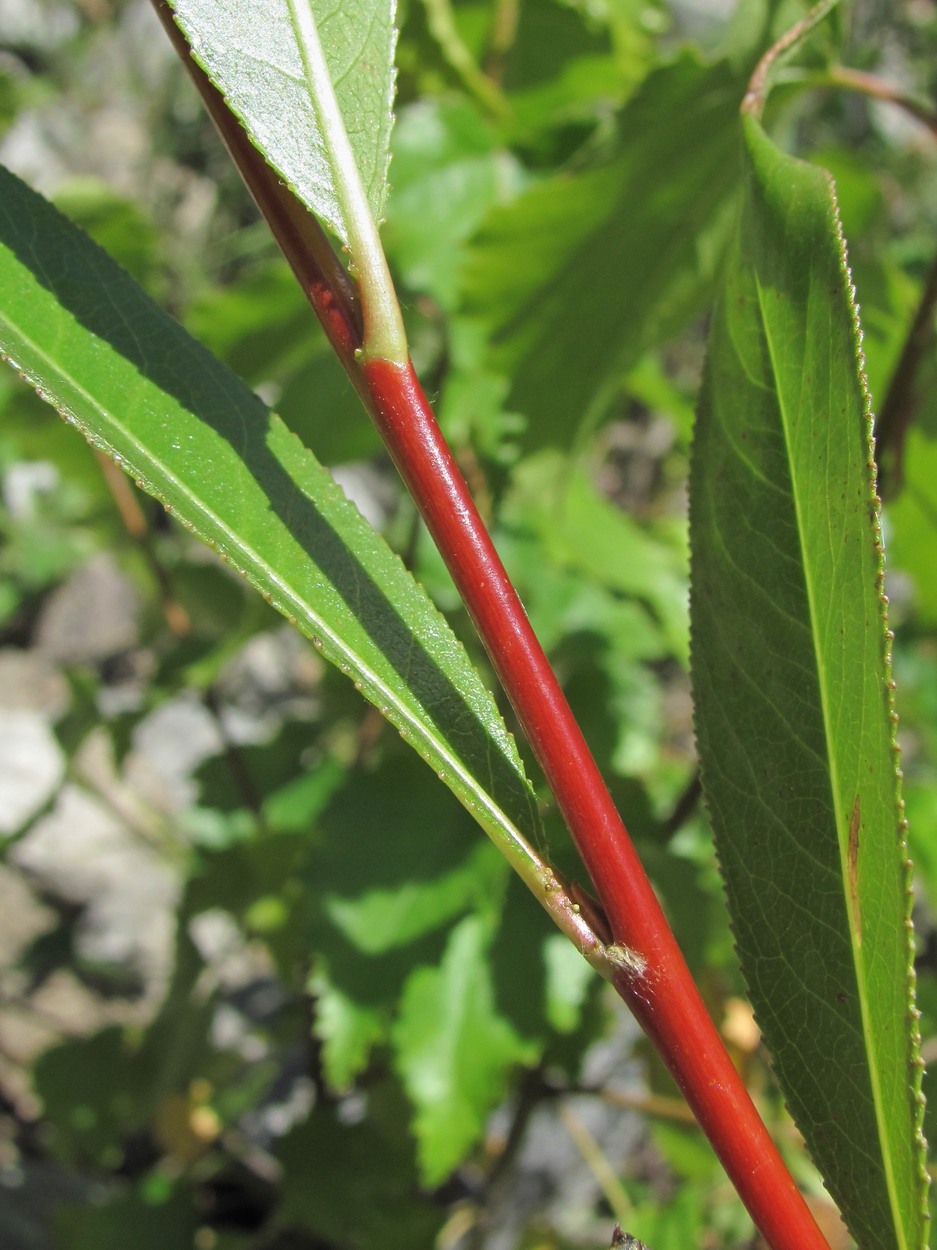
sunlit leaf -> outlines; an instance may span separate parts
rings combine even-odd
[[[484,1122],[504,1089],[508,1068],[531,1054],[507,1020],[495,1012],[484,925],[479,917],[468,917],[453,930],[444,959],[438,968],[417,969],[406,985],[399,1018],[394,1031],[397,1065],[416,1111],[414,1124],[423,1176],[428,1184],[436,1184],[446,1177],[480,1135]]]

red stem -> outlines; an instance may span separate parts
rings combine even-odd
[[[762,1235],[774,1250],[830,1250],[759,1116],[707,1012],[625,828],[520,601],[495,550],[413,370],[380,360],[360,363],[361,325],[354,291],[318,224],[301,208],[245,136],[218,94],[195,64],[165,5],[155,0],[158,13],[198,87],[230,152],[368,409],[443,556],[542,767],[606,911],[621,962],[613,982],[670,1069]]]
[[[763,1236],[774,1250],[829,1250],[826,1243],[757,1112],[702,1001],[635,850],[555,676],[481,520],[411,366],[405,368],[373,360],[363,366],[373,418],[448,567],[539,760],[607,913],[615,942],[628,950],[614,985],[662,1055]]]

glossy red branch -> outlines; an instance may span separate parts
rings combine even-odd
[[[611,948],[619,964],[614,984],[666,1062],[763,1236],[775,1250],[825,1250],[827,1245],[758,1114],[704,1006],[651,885],[549,663],[489,537],[412,369],[374,360],[362,368],[375,421],[440,550],[545,773],[606,911],[616,945]]]

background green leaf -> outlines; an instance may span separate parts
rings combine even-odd
[[[102,1203],[91,1202],[65,1209],[59,1217],[58,1229],[62,1242],[78,1250],[92,1250],[103,1245],[133,1244],[141,1250],[185,1250],[192,1245],[198,1229],[198,1219],[190,1195],[181,1187],[177,1192],[167,1185],[168,1193],[152,1199],[145,1190],[119,1194]]]
[[[904,451],[903,483],[900,495],[886,506],[890,562],[905,573],[914,575],[914,605],[922,621],[932,625],[937,624],[937,581],[933,576],[933,559],[937,534],[937,439],[928,436],[923,429],[915,428],[909,432]]]
[[[612,158],[584,172],[563,172],[532,186],[512,203],[491,213],[467,256],[464,280],[466,305],[483,318],[494,340],[493,357],[496,365],[515,376],[508,403],[529,418],[528,444],[571,443],[586,417],[603,415],[625,372],[649,346],[674,333],[699,307],[712,285],[727,220],[722,212],[737,181],[733,121],[742,89],[738,75],[725,63],[707,67],[689,53],[653,72],[621,113]],[[680,169],[680,179],[661,180],[660,168]]]
[[[492,205],[515,189],[522,176],[518,166],[505,151],[498,149],[496,132],[471,103],[456,97],[438,101],[424,100],[404,108],[398,116],[393,139],[393,191],[387,206],[387,220],[382,235],[388,254],[408,288],[429,292],[444,309],[455,303],[464,245]]]
[[[267,0],[261,5],[239,3],[235,0],[174,0],[172,7],[200,65],[205,69],[266,159],[281,174],[300,199],[347,244],[349,240],[345,213],[336,193],[328,145],[306,87],[301,52],[287,0]],[[302,0],[310,3],[346,130],[373,217],[380,221],[384,205],[392,116],[395,36],[392,0],[355,0],[339,9],[324,0]]]
[[[451,933],[445,956],[438,967],[422,969],[408,979],[396,1028],[398,1067],[416,1111],[415,1129],[419,1139],[422,1170],[428,1184],[443,1180],[480,1134],[487,1113],[503,1092],[507,1067],[535,1056],[506,1020],[493,1010],[494,989],[486,949],[490,941],[481,918],[476,916],[464,919]]]
[[[783,1089],[809,1147],[861,1247],[920,1247],[926,1224],[919,1064],[912,1010],[908,867],[897,775],[882,588],[882,553],[871,460],[870,421],[860,371],[857,318],[831,184],[826,174],[780,153],[752,118],[745,118],[746,182],[744,204],[712,330],[691,473],[692,649],[697,728],[704,780],[744,974]]]
[[[308,1228],[334,1244],[421,1246],[432,1244],[442,1219],[439,1207],[420,1191],[411,1142],[407,1135],[405,1108],[397,1092],[382,1087],[369,1095],[371,1115],[365,1123],[344,1123],[333,1107],[317,1106],[310,1119],[288,1134],[279,1146],[278,1157],[283,1169],[284,1197],[279,1220],[287,1227]]]
[[[647,605],[642,629],[637,621],[628,634],[636,650],[651,653],[650,633],[658,634],[658,654],[674,655],[685,661],[687,653],[686,574],[686,535],[681,526],[668,523],[655,527],[642,524],[604,497],[581,468],[571,467],[568,460],[555,452],[546,451],[528,458],[515,474],[515,488],[504,510],[507,521],[526,527],[534,527],[554,569],[568,569],[603,584],[616,594]]]

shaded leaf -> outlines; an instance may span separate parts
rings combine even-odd
[[[404,1131],[406,1119],[399,1097],[391,1107],[375,1107],[375,1102],[388,1098],[384,1089],[369,1094],[369,1118],[362,1124],[343,1124],[336,1110],[327,1105],[317,1106],[309,1120],[286,1135],[276,1151],[283,1170],[281,1206],[278,1213],[281,1224],[305,1227],[334,1245],[387,1246],[426,1246],[434,1244],[434,1236],[444,1216],[444,1209],[420,1193],[411,1144]]]
[[[325,883],[316,893],[328,921],[362,954],[377,955],[408,945],[476,905],[482,905],[502,873],[502,862],[485,843],[472,838],[471,820],[444,790],[437,788],[423,797],[418,815],[414,812],[413,795],[422,782],[418,761],[391,754],[383,767],[369,773],[353,772],[348,785],[334,798],[318,824],[323,841],[311,868],[313,880]],[[355,856],[348,856],[349,842],[354,841]]]
[[[495,364],[517,374],[509,405],[529,417],[528,443],[569,443],[592,408],[603,411],[622,374],[653,344],[673,333],[699,304],[712,282],[723,209],[736,182],[734,117],[741,88],[736,75],[724,63],[708,68],[688,54],[651,74],[620,116],[621,152],[612,162],[584,173],[558,175],[533,186],[508,206],[491,213],[469,255],[464,280],[467,306],[486,320],[495,339]],[[679,170],[679,177],[661,178],[660,169]]]
[[[160,241],[155,227],[134,203],[121,196],[106,184],[92,177],[72,178],[55,192],[55,203],[69,218],[83,229],[113,256],[143,285],[151,291],[158,282],[158,268],[160,261]]]
[[[98,1166],[112,1165],[115,1145],[136,1124],[137,1116],[134,1095],[138,1092],[129,1076],[125,1039],[120,1027],[110,1026],[89,1037],[70,1040],[44,1053],[36,1064],[34,1078],[36,1091],[41,1098],[52,1129],[52,1148],[59,1157],[71,1161],[89,1161]]]
[[[691,487],[693,674],[703,775],[743,969],[783,1089],[811,1152],[861,1247],[918,1247],[923,1241],[926,1184],[920,1135],[920,1072],[912,1022],[908,871],[896,766],[882,586],[882,554],[870,448],[870,423],[860,369],[857,318],[829,176],[778,152],[753,118],[745,118],[747,191],[712,331],[693,459]]]
[[[372,457],[381,447],[380,438],[372,423],[360,420],[361,402],[318,323],[309,316],[309,304],[284,260],[278,258],[230,283],[203,293],[186,313],[185,326],[213,353],[257,391],[277,393],[276,412],[307,446],[315,447],[319,460],[328,465]]]
[[[186,1187],[170,1188],[168,1193],[151,1197],[143,1184],[137,1189],[124,1193],[115,1193],[104,1202],[87,1202],[79,1206],[67,1206],[59,1213],[56,1224],[59,1239],[56,1244],[75,1250],[95,1250],[103,1246],[133,1245],[138,1250],[188,1250],[194,1243],[199,1225],[198,1213],[191,1194]]]

